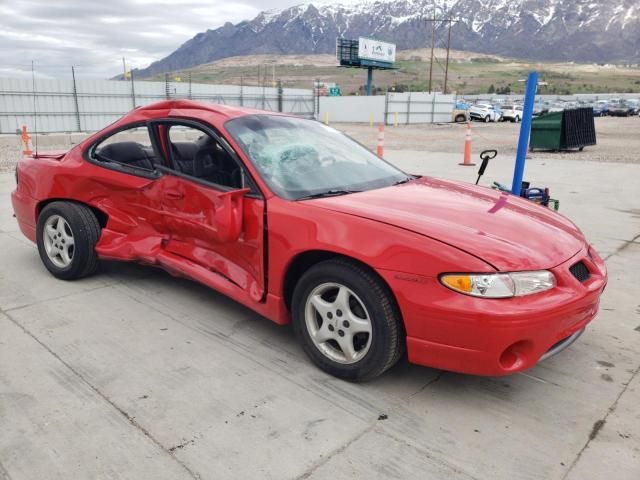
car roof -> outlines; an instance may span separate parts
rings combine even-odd
[[[134,111],[142,112],[172,110],[178,109],[194,111],[193,113],[199,111],[205,114],[211,112],[230,118],[234,118],[247,115],[259,113],[274,113],[251,108],[204,102],[180,99],[181,100],[168,100],[157,102],[137,108]]]
[[[237,118],[249,115],[261,114],[278,115],[287,115],[282,113],[255,109],[246,107],[234,106],[189,100],[165,100],[136,108],[125,115],[115,123],[121,125],[134,122],[150,120],[166,117],[188,117],[193,119],[200,120],[213,124],[220,124],[230,119]]]

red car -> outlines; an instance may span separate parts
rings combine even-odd
[[[124,260],[159,266],[175,275],[191,278],[231,297],[280,325],[291,322],[307,354],[320,368],[348,380],[367,380],[387,370],[407,351],[409,362],[441,369],[483,375],[504,375],[524,370],[572,343],[596,314],[607,279],[605,264],[574,224],[558,214],[517,197],[469,184],[405,174],[337,131],[315,121],[247,109],[185,101],[166,101],[136,109],[65,153],[41,153],[21,160],[16,169],[17,185],[11,200],[22,232],[35,243],[46,268],[59,279],[72,280],[94,273],[100,259]]]

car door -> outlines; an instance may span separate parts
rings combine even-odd
[[[109,132],[95,142],[85,153],[85,158],[97,167],[86,189],[90,191],[92,196],[91,203],[107,214],[108,224],[102,229],[101,236],[96,248],[101,257],[123,260],[134,260],[154,263],[156,255],[160,250],[167,233],[160,198],[154,193],[154,186],[162,175],[156,168],[164,163],[165,159],[153,140],[146,122],[136,122]]]
[[[165,225],[170,235],[164,246],[166,252],[191,261],[216,275],[222,276],[243,290],[254,301],[260,301],[265,293],[264,262],[264,226],[265,202],[257,188],[248,175],[238,157],[218,134],[205,125],[189,121],[164,120],[158,123],[158,136],[170,155],[170,167],[158,167],[163,174],[153,185],[153,195],[161,200]]]

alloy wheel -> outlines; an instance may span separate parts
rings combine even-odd
[[[58,268],[66,268],[73,262],[74,246],[74,238],[73,233],[67,221],[61,215],[52,215],[46,220],[42,234],[45,251],[50,261]]]
[[[363,302],[351,289],[339,283],[323,283],[314,288],[307,298],[305,306],[305,324],[310,337],[316,348],[329,359],[342,364],[353,364],[362,359],[370,349],[372,341],[372,323],[368,312]]]

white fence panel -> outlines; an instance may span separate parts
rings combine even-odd
[[[385,96],[350,96],[330,97],[324,96],[320,98],[319,119],[323,121],[336,122],[349,122],[360,123],[373,121],[379,123],[384,121],[385,103]]]
[[[425,123],[438,123],[451,122],[455,98],[453,95],[446,95],[438,93],[414,92],[409,92],[405,93],[389,93],[387,104],[387,123],[397,123],[402,124]]]
[[[214,85],[171,81],[167,82],[88,80],[78,79],[74,84],[73,80],[50,80],[36,79],[35,90],[31,79],[0,78],[0,133],[13,133],[24,125],[32,132],[57,132],[96,131],[115,121],[133,108],[168,99],[183,98],[230,105],[241,105],[264,110],[281,111],[309,117],[314,115],[315,100],[311,89],[282,89],[256,86]]]
[[[389,93],[385,96],[354,96],[332,97],[320,97],[320,109],[319,120],[327,121],[327,114],[329,122],[351,122],[360,123],[369,122],[393,124],[406,124],[444,122],[451,122],[452,113],[455,99],[454,95],[445,95],[436,93],[413,92],[409,93]]]

